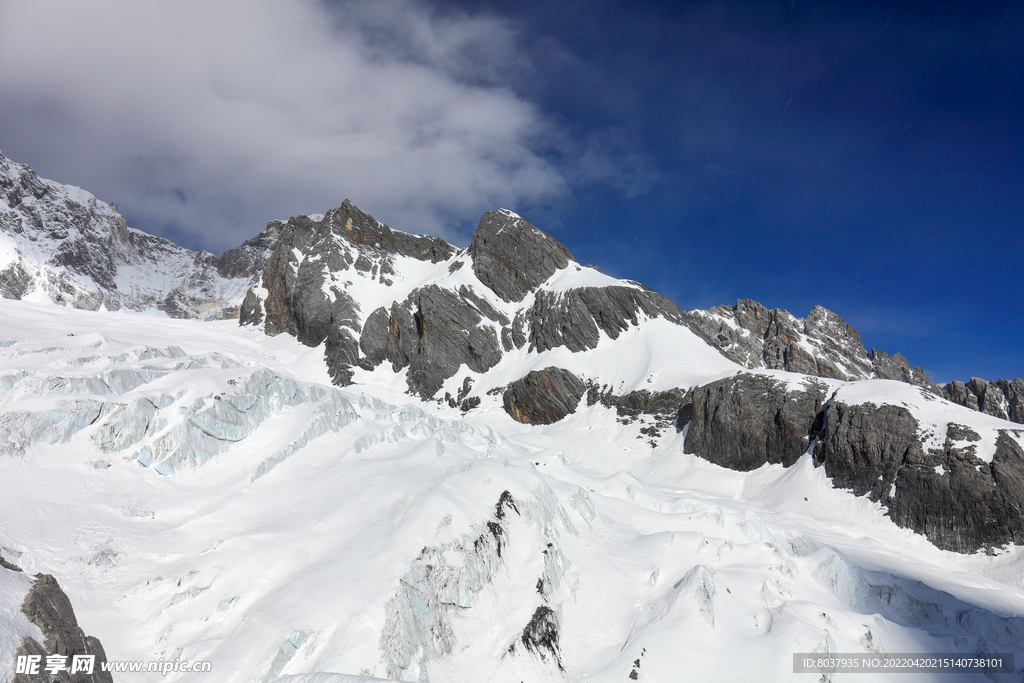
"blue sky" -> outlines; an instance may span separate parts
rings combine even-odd
[[[0,150],[53,179],[77,184],[120,206],[132,226],[216,253],[257,232],[268,220],[335,207],[346,197],[396,229],[439,234],[464,245],[481,212],[501,205],[515,210],[565,243],[580,261],[600,265],[608,274],[639,280],[690,310],[748,298],[804,316],[817,303],[834,310],[860,331],[866,346],[902,353],[938,381],[1024,376],[1024,199],[1024,6],[1016,3],[655,2],[345,2],[224,3],[213,11],[198,3],[104,3],[88,12],[50,3],[1,0],[0,22]]]

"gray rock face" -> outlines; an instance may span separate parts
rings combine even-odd
[[[784,383],[765,376],[744,374],[730,377],[694,389],[692,395],[692,411],[685,441],[685,450],[724,467],[741,471],[753,470],[767,463],[779,463],[790,466],[806,453],[816,430],[815,419],[820,412],[825,392],[823,387],[809,382],[805,391],[790,392]]]
[[[686,314],[687,324],[732,360],[751,369],[759,368],[778,369],[816,376],[847,380],[875,378],[896,379],[938,391],[920,368],[912,368],[901,355],[890,356],[881,351],[866,352],[858,332],[836,314],[817,305],[806,318],[800,319],[783,310],[767,308],[752,300],[739,300],[735,306],[721,306],[705,311],[693,311]]]
[[[262,283],[267,296],[263,302],[255,291],[250,291],[242,302],[241,324],[263,324],[267,334],[290,333],[306,345],[313,346],[326,342],[327,362],[335,382],[345,384],[351,381],[351,368],[359,362],[359,340],[362,330],[360,305],[352,299],[341,279],[345,271],[352,269],[370,273],[373,279],[387,285],[395,274],[395,257],[399,255],[436,263],[451,257],[455,248],[440,239],[415,236],[393,231],[358,209],[347,200],[339,208],[318,219],[302,216],[291,219],[279,229],[279,234],[272,253],[265,265]]]
[[[622,395],[616,395],[607,391],[602,392],[597,386],[591,386],[587,393],[587,405],[592,406],[599,402],[604,406],[615,409],[619,418],[637,418],[643,415],[648,415],[666,423],[675,422],[684,405],[690,405],[691,392],[685,392],[677,388],[659,392],[639,390]],[[686,413],[684,424],[690,420],[690,414]]]
[[[704,311],[692,311],[683,314],[687,325],[732,360],[751,369],[759,368],[780,369],[809,375],[847,380],[879,378],[896,380],[922,387],[955,403],[1024,425],[1024,381],[1019,379],[991,381],[973,378],[967,383],[953,381],[941,388],[932,383],[920,367],[912,367],[901,354],[890,355],[881,350],[865,352],[859,333],[834,313],[818,306],[804,319],[799,319],[780,309],[769,310],[752,300],[741,300],[734,306],[721,306]]]
[[[550,424],[558,421],[575,411],[586,389],[585,384],[574,374],[561,368],[549,367],[539,371],[533,371],[507,387],[503,396],[505,410],[512,418],[522,423],[535,424]]]
[[[631,326],[639,326],[641,314],[651,318],[662,317],[681,324],[684,318],[678,307],[668,298],[651,291],[622,286],[577,288],[560,293],[538,291],[534,304],[527,314],[530,330],[529,339],[530,349],[539,352],[563,346],[574,352],[596,348],[602,330],[614,340]]]
[[[873,376],[877,378],[895,380],[923,387],[934,393],[939,394],[941,390],[930,381],[924,372],[920,367],[911,368],[908,361],[899,353],[891,357],[883,351],[872,349],[868,356],[872,363],[873,369]]]
[[[218,272],[219,260],[210,253],[186,250],[163,239],[129,229],[114,207],[79,189],[39,178],[30,167],[11,162],[0,153],[0,231],[13,241],[15,260],[0,270],[0,296],[18,300],[38,289],[56,303],[82,309],[137,310],[158,309],[173,317],[213,319],[237,317],[240,300],[249,285],[247,280],[261,266],[259,237],[229,254],[224,275]]]
[[[908,462],[921,460],[921,444],[918,435],[918,423],[906,408],[889,405],[875,406],[871,404],[851,406],[836,402],[829,402],[824,414],[824,424],[820,448],[816,449],[816,459],[826,464],[826,470],[837,488],[849,488],[857,495],[865,495],[886,505],[890,498],[890,490],[900,469]]]
[[[106,661],[106,656],[99,640],[84,633],[78,624],[70,601],[52,575],[39,574],[33,587],[28,593],[22,606],[22,611],[43,633],[45,640],[43,645],[28,637],[23,638],[15,655],[15,660],[20,655],[40,655],[44,656],[54,654],[66,656],[69,664],[73,655],[95,655],[93,674],[60,672],[54,679],[44,672],[37,675],[16,674],[11,683],[48,683],[52,680],[74,683],[112,683],[111,673],[101,671],[101,663]]]
[[[977,457],[975,446],[959,447],[954,443],[965,440],[978,440],[979,436],[961,425],[949,423],[943,448],[923,451],[918,431],[918,423],[907,410],[898,406],[848,405],[830,402],[827,407],[817,457],[822,461],[835,486],[852,489],[855,494],[864,495],[887,506],[889,516],[897,524],[923,534],[939,548],[967,553],[983,548],[1024,541],[1024,452],[1005,431],[1000,433],[993,462],[986,463]]]
[[[521,302],[526,294],[536,288],[558,270],[566,267],[573,258],[567,248],[520,217],[505,210],[487,212],[482,218],[470,244],[469,253],[473,260],[473,268],[477,278],[506,302]]]
[[[461,283],[453,287],[429,283],[369,312],[348,294],[355,276],[346,274],[356,270],[386,297],[397,277],[398,256],[434,263],[450,261],[439,277],[466,267],[451,245],[437,239],[413,236],[391,230],[347,202],[323,218],[297,217],[280,227],[278,240],[265,266],[261,288],[253,288],[241,303],[241,324],[262,324],[267,334],[289,333],[311,347],[324,342],[327,363],[335,383],[350,383],[356,367],[372,369],[387,361],[395,372],[408,368],[409,392],[430,399],[463,365],[481,374],[494,366],[506,352],[528,345],[536,352],[564,346],[576,352],[596,347],[602,331],[613,338],[646,318],[659,316],[681,324],[684,316],[671,300],[637,286],[583,287],[556,293],[536,289],[557,271],[574,261],[566,248],[518,216],[503,210],[485,214],[469,248],[458,255],[472,257],[474,276],[493,293]],[[512,314],[500,302],[521,302],[529,293],[535,296]],[[478,397],[464,397],[450,402],[470,407],[479,403]]]
[[[680,414],[679,427],[690,417],[684,449],[719,465],[744,472],[768,463],[793,464],[814,442],[814,456],[836,486],[885,505],[893,522],[924,535],[939,548],[967,553],[988,547],[1024,542],[1024,452],[1005,431],[1000,433],[992,464],[978,458],[975,445],[963,443],[981,440],[969,427],[949,422],[943,447],[924,451],[919,423],[905,407],[890,405],[848,405],[831,399],[823,407],[824,387],[809,383],[806,391],[788,391],[786,385],[764,376],[737,375],[693,389],[691,415]]]
[[[271,221],[264,231],[242,243],[239,247],[225,251],[216,261],[217,272],[224,278],[251,278],[261,273],[266,261],[273,252],[284,223],[280,221]]]
[[[473,304],[472,298],[432,285],[414,291],[402,304],[394,303],[389,311],[381,307],[370,315],[364,327],[359,346],[365,356],[363,363],[366,367],[374,367],[386,360],[391,362],[394,372],[408,366],[408,383],[412,392],[424,398],[433,397],[446,379],[453,376],[463,364],[475,372],[484,372],[494,366],[501,358],[501,349],[495,327],[482,324],[484,317]]]
[[[32,282],[32,278],[25,270],[21,262],[15,262],[0,271],[0,297],[19,300],[27,293]]]
[[[987,381],[973,377],[968,383],[953,381],[945,385],[942,389],[943,396],[954,403],[1020,424],[1024,424],[1024,380],[1019,379],[1009,380]]]

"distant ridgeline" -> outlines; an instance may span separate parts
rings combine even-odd
[[[221,318],[239,316],[241,325],[257,326],[270,335],[289,333],[308,346],[324,345],[325,362],[336,385],[369,384],[384,373],[402,373],[409,394],[468,410],[500,406],[512,420],[537,425],[559,422],[590,409],[614,410],[622,423],[639,421],[653,446],[670,430],[686,430],[685,451],[732,469],[751,470],[770,462],[789,466],[805,455],[823,467],[835,485],[884,504],[895,523],[924,534],[940,548],[965,552],[1024,540],[1024,382],[1019,380],[952,382],[939,388],[901,355],[865,350],[858,333],[835,314],[818,306],[804,319],[747,300],[705,311],[682,312],[671,300],[635,282],[615,279],[576,262],[567,248],[514,213],[503,209],[485,213],[468,247],[460,249],[440,239],[393,231],[347,201],[325,214],[271,222],[264,232],[217,258],[129,229],[113,208],[80,190],[39,179],[31,169],[0,157],[0,295],[90,309],[159,309],[174,317]]]

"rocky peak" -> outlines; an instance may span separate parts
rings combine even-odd
[[[576,261],[566,247],[513,212],[501,209],[485,213],[480,222],[469,247],[469,253],[473,260],[473,268],[477,278],[506,302],[519,302],[557,271]]]
[[[461,368],[477,374],[489,371],[509,352],[538,352],[564,347],[575,353],[595,348],[603,335],[615,339],[624,331],[656,316],[682,325],[682,314],[672,302],[634,283],[619,281],[578,265],[565,246],[512,212],[501,210],[485,213],[468,249],[459,251],[440,239],[395,232],[347,202],[323,217],[296,217],[283,226],[259,288],[251,290],[242,305],[241,324],[262,324],[267,334],[290,333],[311,347],[324,342],[327,365],[336,384],[351,383],[357,368],[372,370],[387,360],[396,373],[405,369],[409,393],[432,399]],[[549,290],[540,287],[561,270],[564,277]]]
[[[265,230],[256,236],[245,241],[238,247],[225,251],[216,261],[217,272],[224,278],[251,278],[260,274],[266,261],[272,253],[284,224],[282,221],[271,221]]]
[[[339,208],[329,211],[323,221],[324,227],[330,230],[331,234],[345,239],[355,246],[367,248],[372,251],[408,256],[420,260],[425,260],[435,263],[449,258],[455,250],[453,246],[439,238],[413,235],[393,230],[357,208],[347,198]]]
[[[211,254],[184,249],[164,239],[130,229],[117,209],[79,188],[42,179],[30,167],[12,162],[0,155],[0,296],[11,299],[29,298],[82,309],[135,310],[159,309],[173,317],[228,318],[237,316],[238,306],[253,274],[263,266],[259,237],[218,259]],[[232,282],[234,276],[244,276],[242,281]]]
[[[752,300],[739,300],[735,306],[720,306],[704,311],[692,311],[686,314],[688,325],[720,350],[730,359],[750,369],[764,368],[785,370],[809,375],[845,380],[878,378],[898,380],[924,387],[936,393],[938,389],[919,367],[912,368],[902,355],[889,356],[883,351],[866,352],[858,332],[835,313],[821,306],[815,306],[806,318],[800,319],[781,309],[769,309]]]
[[[952,381],[942,387],[941,394],[952,402],[1009,421],[1024,424],[1024,379],[987,381],[979,378],[971,378],[970,382]]]
[[[14,163],[0,152],[0,192],[8,205],[12,207],[20,205],[23,198],[30,195],[37,199],[41,199],[48,192],[48,184],[37,175],[35,171],[26,165]]]

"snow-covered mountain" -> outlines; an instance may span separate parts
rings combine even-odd
[[[967,673],[914,680],[1024,680],[1024,436],[1012,398],[1017,382],[964,384],[975,400],[950,400],[900,357],[865,351],[856,332],[830,311],[816,309],[804,320],[750,303],[691,313],[635,282],[617,280],[576,262],[568,249],[509,210],[488,212],[467,248],[390,229],[346,201],[336,210],[277,223],[217,264],[247,286],[239,322],[141,315],[123,300],[119,310],[76,310],[36,295],[0,300],[0,666],[0,682],[18,653],[70,654],[102,649],[110,661],[210,661],[212,673],[169,672],[166,681],[361,683],[377,678],[416,681],[845,680],[844,673],[793,674],[795,652],[1015,654],[1014,673]],[[53,260],[62,243],[50,241],[37,282],[100,282]],[[32,607],[59,590],[75,609],[56,621]],[[997,389],[1010,413],[997,417],[983,396]],[[102,244],[104,230],[78,227],[73,238]],[[856,680],[903,681],[906,674],[879,672]],[[122,672],[115,681],[156,681],[154,674]],[[42,195],[52,205],[64,191],[57,185]],[[125,295],[118,279],[100,295]],[[14,682],[51,680],[17,673]]]
[[[213,319],[237,317],[240,301],[259,270],[275,234],[272,228],[219,258],[205,252],[192,252],[168,241],[129,228],[115,207],[78,188],[41,179],[30,167],[10,161],[0,153],[0,294],[3,298],[53,302],[75,308],[117,310],[124,308],[138,311],[159,310],[172,317]]]

